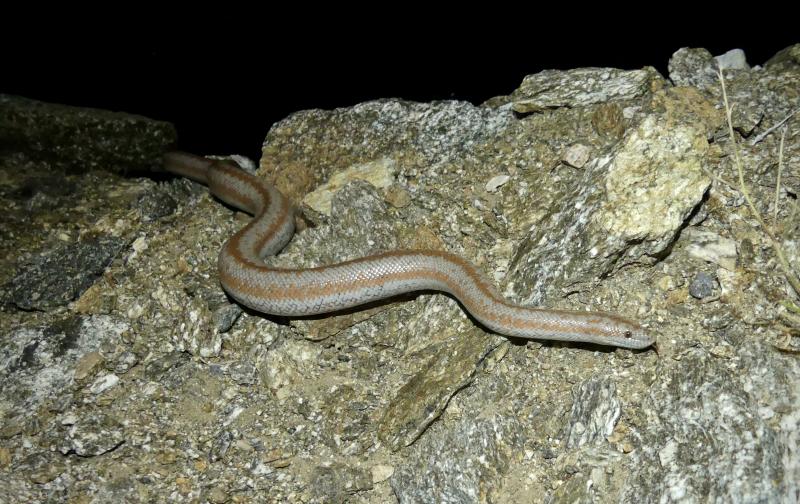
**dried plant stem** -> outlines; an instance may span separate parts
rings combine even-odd
[[[732,182],[723,177],[712,172],[707,168],[701,167],[704,173],[710,178],[718,181],[726,185],[734,190],[738,190],[738,187]]]
[[[752,140],[751,145],[755,145],[763,140],[767,136],[787,122],[790,119],[800,110],[800,108],[794,110],[780,121],[762,133],[758,135]]]
[[[780,185],[782,172],[784,143],[786,134],[786,127],[782,131],[779,150],[779,159],[777,173],[777,177],[775,191],[775,198],[773,216],[773,226],[777,226],[778,213],[779,209],[779,203]]]
[[[721,85],[726,116],[729,136],[732,146],[734,163],[737,170],[739,181],[739,190],[742,194],[753,216],[769,239],[778,260],[779,266],[796,294],[800,295],[800,280],[787,260],[785,253],[780,243],[773,233],[770,227],[767,226],[760,213],[756,208],[750,195],[744,180],[744,171],[738,144],[734,132],[732,124],[732,109],[729,104],[722,69],[718,74]],[[782,154],[781,152],[779,165],[782,164]]]

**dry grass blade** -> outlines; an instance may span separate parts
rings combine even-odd
[[[753,216],[768,238],[778,260],[779,266],[796,294],[800,296],[800,279],[788,261],[785,252],[769,226],[767,226],[755,205],[745,183],[743,165],[739,148],[733,128],[732,121],[732,108],[729,103],[722,70],[719,70],[718,75],[721,85],[728,129],[729,136],[732,146],[734,163],[737,170],[739,181],[739,190],[742,194]],[[779,171],[782,163],[782,151],[779,156]]]

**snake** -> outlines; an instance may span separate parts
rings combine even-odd
[[[264,179],[251,174],[228,161],[216,160],[178,151],[168,151],[163,156],[163,170],[205,184],[214,196],[223,202],[254,216],[250,222],[226,241],[218,255],[218,279],[225,292],[238,303],[258,312],[274,316],[301,317],[338,312],[417,291],[440,291],[455,297],[466,311],[484,328],[508,337],[595,344],[630,349],[644,349],[655,345],[655,340],[640,323],[615,314],[595,311],[576,311],[523,306],[506,300],[478,268],[458,255],[441,250],[393,250],[324,266],[305,268],[273,268],[264,262],[265,257],[278,254],[295,234],[295,208],[279,190]]]

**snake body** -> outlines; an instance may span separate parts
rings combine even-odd
[[[637,322],[610,313],[545,309],[520,306],[505,300],[490,281],[471,263],[451,253],[432,250],[397,250],[321,267],[301,269],[280,269],[267,266],[261,258],[279,253],[295,232],[293,206],[274,186],[230,164],[180,152],[171,152],[164,155],[164,168],[168,171],[206,184],[213,196],[256,217],[225,243],[218,256],[219,280],[225,291],[238,302],[257,311],[274,315],[294,317],[328,313],[419,290],[443,291],[456,297],[467,311],[485,327],[503,335],[533,339],[582,342],[636,349],[648,348],[655,342]]]

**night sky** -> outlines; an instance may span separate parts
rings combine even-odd
[[[262,141],[271,124],[292,113],[302,109],[347,107],[371,99],[395,97],[418,101],[457,99],[478,104],[491,97],[512,92],[526,75],[546,69],[565,69],[600,65],[634,70],[650,64],[666,76],[670,55],[681,47],[705,47],[717,56],[733,48],[743,48],[751,65],[761,64],[784,47],[800,40],[778,30],[767,35],[731,33],[724,37],[640,32],[610,39],[598,33],[584,33],[581,40],[567,29],[533,37],[521,26],[509,31],[513,35],[499,36],[476,29],[451,30],[439,36],[421,36],[425,27],[397,28],[317,32],[315,41],[288,30],[281,35],[262,35],[255,32],[245,37],[210,28],[185,36],[160,37],[144,31],[81,37],[79,43],[71,39],[38,47],[5,45],[0,92],[51,102],[124,111],[173,122],[178,130],[180,148],[200,154],[244,154],[258,160]]]

